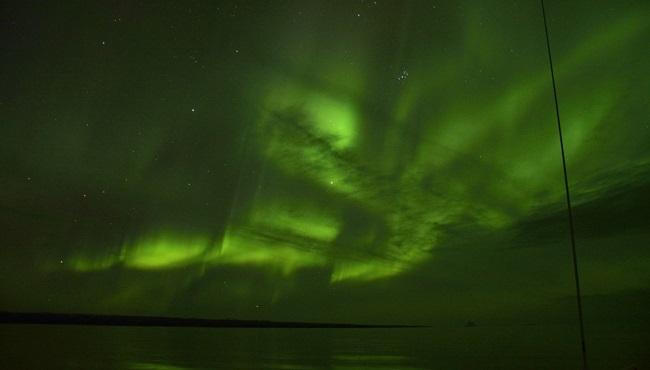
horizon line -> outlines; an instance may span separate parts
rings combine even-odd
[[[216,328],[425,328],[431,326],[425,325],[385,324],[366,324],[292,321],[252,320],[231,318],[223,319],[189,318],[180,317],[137,315],[94,314],[72,313],[28,312],[14,312],[0,311],[0,324],[41,324],[64,325],[114,326],[163,327],[193,327]]]

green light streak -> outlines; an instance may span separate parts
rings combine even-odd
[[[223,264],[228,265],[265,267],[288,276],[299,269],[324,265],[327,261],[321,254],[297,248],[295,244],[288,240],[277,240],[264,236],[259,233],[243,230],[233,231],[229,230],[225,235],[221,249],[213,251],[205,257],[207,263],[216,265]]]
[[[81,272],[89,272],[106,270],[118,264],[121,260],[119,256],[91,257],[79,254],[75,255],[66,262],[64,266],[65,267],[74,271]]]
[[[124,246],[125,250],[124,264],[128,267],[139,269],[152,269],[171,268],[183,266],[200,261],[203,254],[211,248],[211,241],[207,238],[198,236],[188,237],[181,237],[170,235],[160,234],[153,237],[143,238],[132,244],[128,244]]]
[[[340,228],[340,221],[332,216],[323,212],[319,212],[308,204],[293,202],[289,199],[282,199],[281,201],[275,200],[268,202],[257,202],[250,215],[250,222],[254,229],[272,231],[280,235],[298,235],[302,237],[309,238],[321,242],[331,242],[336,236]]]

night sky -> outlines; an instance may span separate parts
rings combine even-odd
[[[484,323],[575,323],[576,313],[570,243],[559,142],[540,4],[536,1],[351,1],[325,1],[87,1],[3,3],[1,13],[0,136],[0,310],[164,315],[224,318],[379,323],[463,323],[469,319]],[[587,324],[606,321],[650,323],[650,117],[648,108],[650,85],[650,8],[647,1],[557,1],[546,1],[576,226],[576,239]]]

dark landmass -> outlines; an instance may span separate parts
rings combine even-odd
[[[165,327],[246,328],[417,328],[426,326],[402,325],[372,325],[337,323],[286,322],[226,319],[222,320],[186,318],[143,316],[109,315],[77,314],[43,313],[24,313],[0,312],[0,324],[42,324],[75,325],[120,326]]]

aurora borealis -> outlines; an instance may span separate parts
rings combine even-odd
[[[0,102],[0,219],[3,226],[0,254],[0,310],[168,315],[216,318],[422,324],[475,320],[494,323],[573,322],[576,315],[560,153],[541,13],[537,1],[380,1],[294,2],[77,2],[4,5],[2,15],[3,92]],[[608,318],[628,322],[648,322],[650,249],[650,123],[648,114],[650,13],[647,2],[547,1],[574,212],[587,324]]]

